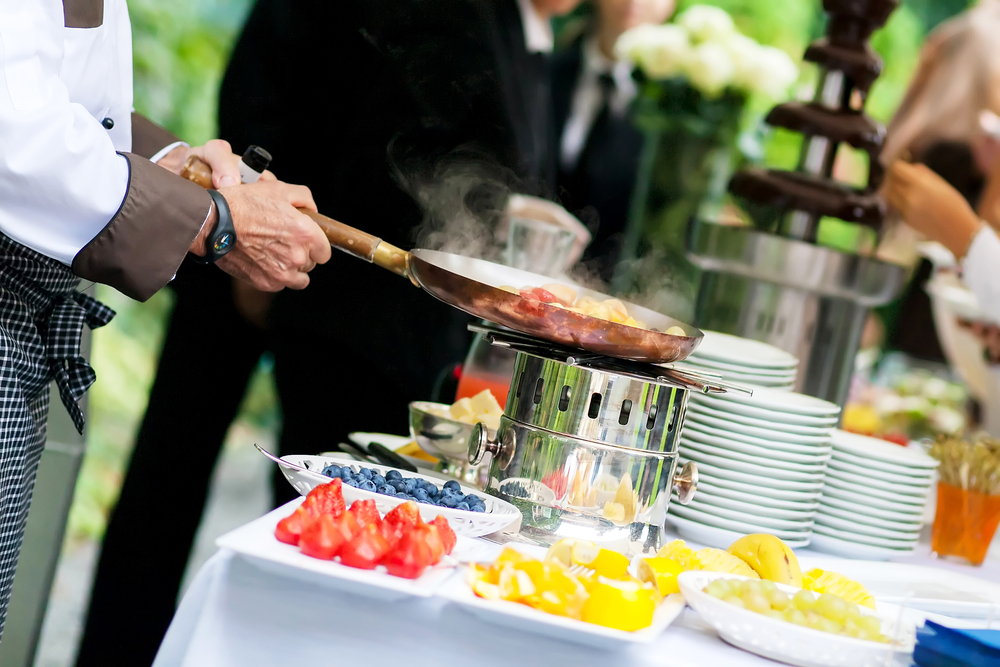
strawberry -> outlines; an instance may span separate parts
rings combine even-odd
[[[366,499],[364,500],[356,500],[351,506],[349,511],[354,514],[362,526],[373,524],[377,529],[382,520],[376,507],[374,499]]]
[[[391,522],[386,518],[381,522],[380,529],[380,533],[392,549],[401,538],[405,531],[403,526],[401,524]]]
[[[431,564],[435,565],[439,563],[445,551],[444,546],[439,534],[437,527],[432,524],[425,524],[415,528],[412,532],[419,539],[423,539],[430,549],[431,553]]]
[[[519,294],[522,298],[545,303],[560,303],[559,299],[553,294],[547,290],[538,287],[519,289]]]
[[[279,521],[275,530],[275,537],[281,542],[293,545],[298,545],[303,531],[308,525],[315,521],[315,517],[310,514],[306,509],[300,506],[295,512]]]
[[[412,501],[407,501],[391,509],[386,515],[384,520],[395,526],[400,526],[403,533],[407,532],[414,527],[422,523],[418,505]]]
[[[346,504],[342,492],[342,482],[339,478],[333,480],[329,483],[320,485],[311,490],[302,506],[315,516],[319,516],[323,514],[330,514],[336,518],[345,511]]]
[[[340,550],[340,559],[343,564],[352,567],[363,569],[374,569],[389,551],[389,545],[381,535],[378,526],[373,523],[369,523]]]
[[[445,554],[451,554],[457,542],[457,536],[446,519],[443,516],[439,515],[430,523],[436,527],[443,545]]]
[[[427,541],[417,534],[417,530],[411,530],[404,535],[383,561],[389,573],[395,576],[412,579],[418,578],[430,564],[433,555]]]
[[[338,525],[339,521],[329,514],[324,514],[314,521],[303,530],[299,545],[302,552],[306,555],[319,559],[330,560],[334,558],[345,542],[345,535]]]

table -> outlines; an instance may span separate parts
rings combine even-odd
[[[257,567],[252,560],[223,548],[201,569],[182,601],[152,667],[255,667],[297,665],[367,665],[477,667],[516,664],[520,667],[587,666],[629,666],[700,667],[724,665],[739,667],[771,666],[778,664],[729,646],[689,608],[652,644],[608,651],[576,645],[537,635],[519,634],[472,617],[460,607],[438,598],[413,598],[390,603],[313,585]],[[1000,569],[995,562],[988,573],[991,579],[1000,581]],[[924,553],[903,560],[923,564]],[[910,665],[909,660],[899,657],[893,665]]]

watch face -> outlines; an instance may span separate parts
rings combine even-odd
[[[213,246],[215,253],[221,253],[229,250],[232,244],[232,234],[228,233],[224,233],[215,239]]]

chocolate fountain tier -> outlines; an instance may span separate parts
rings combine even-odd
[[[805,52],[803,59],[816,64],[828,71],[838,71],[843,73],[861,93],[866,94],[882,70],[883,61],[867,43],[850,45],[834,44],[824,37],[812,43]]]
[[[836,143],[845,143],[874,155],[879,151],[883,143],[885,132],[884,126],[862,113],[848,113],[830,109],[817,103],[789,102],[773,108],[766,118],[766,122],[773,126],[785,128],[803,134],[824,137]]]
[[[885,212],[885,204],[876,194],[857,190],[842,184],[809,174],[759,169],[748,169],[735,174],[729,184],[730,192],[745,199],[786,211],[801,211],[817,217],[831,217],[872,227],[877,229],[881,226]]]

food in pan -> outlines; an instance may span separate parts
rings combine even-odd
[[[322,474],[335,479],[341,479],[342,483],[362,490],[448,508],[477,512],[485,512],[485,501],[476,494],[464,494],[459,483],[454,480],[448,480],[441,488],[424,479],[405,477],[396,470],[390,470],[384,476],[376,470],[362,467],[355,471],[351,466],[331,464],[322,469]]]
[[[663,598],[655,584],[641,581],[627,574],[628,559],[620,554],[604,549],[586,541],[564,540],[552,547],[543,560],[537,560],[508,547],[491,564],[470,564],[466,579],[477,596],[491,600],[503,600],[523,604],[548,613],[625,631],[639,630],[650,625],[657,605]]]
[[[603,320],[643,329],[647,328],[643,322],[630,316],[624,303],[620,299],[610,298],[599,301],[589,296],[583,295],[578,296],[577,291],[570,286],[554,283],[539,287],[527,286],[519,289],[511,286],[502,286],[498,289],[519,295],[526,299],[543,302],[549,305]],[[684,329],[678,326],[671,326],[664,333],[671,335],[686,336]]]
[[[504,414],[502,408],[490,389],[485,389],[476,395],[458,400],[447,409],[435,413],[439,416],[469,424],[484,423],[488,429],[494,432],[499,428],[500,417]]]
[[[888,643],[890,639],[882,634],[880,619],[869,612],[865,614],[858,605],[830,593],[817,594],[801,588],[791,597],[769,580],[737,580],[717,579],[704,588],[705,592],[730,604],[784,621],[830,633],[884,643]]]
[[[281,542],[299,547],[302,553],[323,560],[339,559],[341,564],[361,569],[373,569],[382,565],[391,575],[413,579],[419,577],[427,567],[437,564],[443,556],[451,553],[458,539],[444,517],[439,516],[429,523],[422,522],[416,503],[408,502],[396,506],[381,518],[373,500],[357,500],[347,509],[342,493],[342,479],[335,479],[330,483],[315,487],[293,514],[278,522],[274,536]]]
[[[741,559],[763,579],[799,587],[803,587],[803,576],[796,556],[785,543],[774,535],[766,534],[751,534],[741,538],[728,547],[727,552]]]

